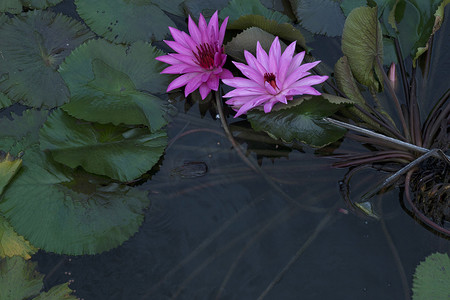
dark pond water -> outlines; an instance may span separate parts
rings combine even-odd
[[[265,177],[250,170],[232,147],[215,115],[208,112],[202,117],[197,102],[185,113],[185,102],[174,102],[179,111],[169,126],[170,145],[166,151],[159,171],[140,188],[150,191],[151,205],[145,216],[145,221],[138,233],[120,247],[100,255],[71,257],[39,251],[32,259],[38,262],[39,271],[45,275],[45,288],[71,280],[71,287],[79,298],[88,300],[117,299],[269,299],[405,299],[405,289],[409,294],[416,265],[428,255],[435,252],[449,252],[448,240],[440,238],[420,225],[403,210],[400,189],[396,188],[384,194],[378,201],[378,210],[382,216],[381,221],[370,220],[349,212],[339,191],[339,182],[348,170],[331,168],[332,159],[318,155],[311,148],[296,146],[291,152],[281,146],[272,145],[266,149],[258,148],[258,137],[241,123],[229,119],[235,134],[240,140],[250,151],[249,155],[278,153],[281,157],[274,160],[263,158],[260,165]],[[367,169],[352,180],[352,197],[356,198],[372,187],[385,175]],[[311,46],[318,50],[312,54],[332,63],[341,55],[338,39],[327,43],[322,38]],[[65,1],[55,10],[74,16],[74,7],[72,1]],[[359,145],[344,140],[340,149],[358,149]],[[186,172],[193,176],[182,176],[180,168],[188,168]],[[447,73],[441,80],[448,82]]]

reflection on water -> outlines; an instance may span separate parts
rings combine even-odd
[[[48,287],[68,279],[75,280],[70,286],[77,290],[76,296],[86,299],[256,299],[260,297],[267,299],[398,299],[404,298],[404,289],[394,253],[398,253],[409,286],[416,263],[435,250],[447,251],[448,243],[439,239],[415,222],[400,208],[397,189],[385,194],[382,201],[382,212],[386,212],[384,220],[392,245],[388,241],[382,223],[343,213],[346,208],[339,192],[339,182],[347,170],[330,169],[331,159],[314,157],[313,150],[305,149],[305,153],[295,150],[288,157],[274,160],[263,159],[261,168],[267,176],[267,181],[245,165],[223,135],[219,121],[207,116],[202,119],[198,117],[198,109],[195,105],[187,114],[179,113],[169,127],[170,145],[158,172],[140,188],[149,190],[152,204],[138,233],[122,246],[101,255],[78,257],[66,257],[41,252],[34,257],[39,263],[40,271],[50,275],[45,282]],[[173,169],[182,166],[186,161],[203,162],[208,165],[208,171],[204,176],[189,178],[173,175]],[[356,197],[379,180],[379,174],[370,171],[353,180],[352,197]],[[346,142],[340,147],[356,147]]]

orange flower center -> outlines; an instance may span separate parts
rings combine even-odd
[[[204,43],[202,44],[197,46],[197,53],[194,53],[195,58],[197,59],[197,63],[203,68],[208,69],[210,69],[214,67],[214,61],[215,53],[217,52],[214,46],[209,43]]]
[[[274,74],[272,73],[265,73],[264,76],[264,80],[270,84],[274,89],[278,89],[277,85],[276,84],[276,80],[275,80],[276,78]]]

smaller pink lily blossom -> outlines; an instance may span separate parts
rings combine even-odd
[[[291,43],[282,54],[278,36],[273,41],[268,55],[258,41],[256,52],[256,59],[249,51],[243,51],[248,65],[232,61],[234,64],[247,78],[237,77],[230,79],[222,79],[223,83],[236,88],[223,96],[225,98],[232,98],[225,102],[232,106],[237,112],[235,118],[258,106],[263,106],[265,113],[269,113],[277,102],[285,104],[295,96],[307,94],[312,95],[320,95],[320,93],[311,86],[328,80],[328,76],[322,76],[312,75],[308,71],[317,65],[320,61],[302,64],[305,53],[304,51],[293,56],[295,48],[296,42]]]
[[[190,35],[175,28],[168,27],[175,41],[163,41],[176,52],[162,56],[156,57],[157,60],[172,65],[160,72],[163,74],[183,74],[170,83],[167,89],[167,92],[186,85],[185,92],[186,97],[193,92],[198,89],[203,100],[212,90],[217,91],[219,86],[219,80],[226,78],[234,78],[229,70],[223,68],[227,56],[224,52],[223,43],[228,17],[224,20],[219,29],[218,15],[217,10],[211,18],[208,24],[202,14],[200,14],[198,27],[189,15],[188,28]]]

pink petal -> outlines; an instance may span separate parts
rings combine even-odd
[[[266,94],[268,93],[260,88],[237,88],[233,90],[224,95],[223,97],[226,98],[238,96],[249,96]]]
[[[305,51],[304,51],[295,55],[291,62],[291,63],[286,73],[287,75],[294,71],[299,67],[302,62],[305,55]]]
[[[277,79],[278,79],[280,83],[283,83],[286,75],[286,73],[291,63],[293,54],[295,50],[296,42],[294,41],[289,45],[281,56],[278,69]],[[283,84],[279,85],[282,86],[282,85]]]
[[[300,86],[302,87],[291,88],[287,90],[286,89],[286,93],[292,96],[297,95],[302,95],[306,94],[313,95],[321,95],[321,93],[312,87],[310,86]]]
[[[226,17],[221,25],[219,33],[218,41],[218,45],[222,45],[223,43],[225,32],[227,25],[227,24],[229,17]]]
[[[173,65],[166,68],[160,73],[163,74],[178,74],[185,73],[185,69],[189,66],[186,65],[178,64],[174,65]]]
[[[188,55],[192,53],[192,51],[188,48],[185,47],[181,44],[175,41],[170,41],[164,40],[165,43],[175,51],[179,53],[184,55]]]
[[[222,71],[219,76],[220,78],[226,80],[224,79],[229,79],[233,78],[233,75],[230,71],[226,69],[222,69]]]
[[[180,30],[177,29],[169,26],[169,31],[170,29],[171,34],[175,41],[176,42],[180,44],[186,48],[190,48],[189,44],[186,42],[185,38]]]
[[[310,86],[322,83],[328,79],[328,76],[321,76],[316,75],[312,76],[309,76],[298,81],[291,85],[291,87]]]
[[[185,85],[193,78],[199,76],[199,74],[197,73],[188,73],[180,76],[174,80],[170,83],[167,89],[167,92]]]
[[[310,63],[306,63],[300,66],[299,69],[303,71],[304,72],[305,72],[313,68],[322,61],[317,61]]]
[[[212,75],[206,83],[209,89],[216,91],[218,90],[219,82],[219,78],[216,76]]]
[[[273,107],[276,102],[272,101],[267,102],[264,106],[264,111],[265,113],[269,113]]]
[[[199,90],[202,100],[204,100],[208,94],[209,94],[211,90],[207,85],[203,83],[199,88]]]
[[[269,70],[269,59],[267,54],[258,41],[257,43],[256,56],[258,61],[263,65],[266,70]]]
[[[279,59],[281,55],[281,48],[278,36],[274,38],[274,40],[269,51],[269,69],[270,73],[277,74],[278,70]]]
[[[209,42],[215,42],[218,40],[219,36],[219,28],[218,17],[218,13],[216,10],[215,12],[209,21],[208,26],[208,32]]]
[[[264,83],[266,92],[272,95],[275,95],[279,92],[273,88],[266,80]]]
[[[259,84],[249,79],[238,77],[234,77],[236,78],[228,79],[223,79],[222,81],[223,83],[232,87],[238,88],[243,87],[241,88],[246,88],[250,87],[255,88],[259,88],[260,86]]]
[[[297,81],[302,78],[308,75],[310,73],[306,72],[304,72],[300,69],[298,68],[288,76],[285,80],[282,87],[284,89],[288,88]]]
[[[252,68],[259,71],[261,74],[261,75],[265,76],[263,75],[268,72],[263,66],[251,53],[246,50],[244,50],[244,55],[248,65]]]
[[[197,26],[190,16],[189,14],[188,19],[188,28],[190,35],[197,44],[201,44],[202,43],[202,39],[201,34],[198,27]]]
[[[244,64],[236,62],[233,61],[234,65],[247,77],[252,80],[258,83],[262,86],[263,86],[264,81],[264,77],[259,72]]]
[[[186,97],[194,91],[199,88],[199,86],[203,83],[200,76],[198,76],[191,78],[191,80],[186,84],[185,93],[185,97]]]
[[[201,43],[209,43],[210,40],[209,39],[208,35],[207,24],[205,19],[203,15],[200,12],[198,28],[200,32],[201,36]]]

